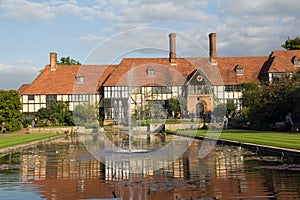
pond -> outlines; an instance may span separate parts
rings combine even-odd
[[[82,136],[65,138],[39,145],[23,151],[0,157],[0,199],[47,199],[51,200],[82,199],[161,199],[165,200],[188,199],[300,199],[300,162],[298,158],[288,158],[281,155],[269,155],[236,146],[222,145],[217,145],[203,158],[199,158],[199,150],[202,140],[192,140],[189,144],[187,150],[175,159],[170,159],[162,153],[169,151],[163,147],[164,151],[159,151],[160,158],[145,159],[149,152],[153,152],[156,147],[169,142],[174,139],[172,135],[165,138],[151,136],[151,140],[147,138],[141,138],[132,142],[133,149],[121,148],[125,141],[111,141],[111,143],[127,152],[110,153],[113,149],[100,149],[93,151],[93,144],[100,146],[108,142],[101,139],[100,135],[92,135],[90,140],[86,140]],[[136,144],[147,152],[139,151],[138,156],[133,151]]]

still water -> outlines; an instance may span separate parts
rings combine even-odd
[[[32,200],[39,199],[59,200],[88,199],[145,199],[149,200],[156,199],[170,200],[186,199],[300,199],[300,163],[297,158],[285,158],[280,155],[263,155],[262,153],[234,146],[217,146],[204,158],[199,158],[198,154],[202,141],[194,140],[189,146],[188,150],[174,161],[161,167],[139,173],[130,173],[130,170],[119,170],[117,164],[108,159],[100,161],[94,157],[78,137],[69,137],[45,144],[36,146],[28,150],[7,155],[0,158],[0,199],[28,199]],[[155,138],[146,144],[145,148],[151,148],[169,140],[167,139]],[[153,165],[158,164],[153,161]]]

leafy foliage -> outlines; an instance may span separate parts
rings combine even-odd
[[[259,87],[254,84],[249,84],[245,86],[243,93],[245,107],[249,113],[247,113],[252,125],[252,128],[265,130],[269,129],[269,124],[272,124],[278,121],[284,121],[284,118],[287,112],[292,112],[295,117],[295,120],[298,120],[297,117],[300,113],[299,112],[300,108],[296,100],[300,97],[299,92],[299,77],[298,73],[294,73],[292,77],[288,76],[283,76],[277,79],[272,80],[272,82],[266,82],[262,83]]]
[[[77,126],[83,126],[89,128],[94,128],[99,126],[98,119],[98,108],[94,105],[93,104],[85,103],[86,104],[81,104],[76,106],[73,112],[74,121]]]
[[[244,83],[243,86],[243,106],[246,107],[247,107],[253,104],[254,102],[254,101],[258,100],[256,95],[258,94],[259,88],[259,84],[257,83],[247,82],[249,83]]]
[[[214,116],[216,120],[216,122],[223,122],[224,116],[225,114],[226,116],[227,109],[227,105],[223,103],[219,104],[217,104],[214,109]]]
[[[283,45],[280,46],[288,50],[300,50],[300,38],[298,37],[297,37],[293,39],[290,39],[288,36],[288,38]]]
[[[78,61],[71,58],[70,57],[70,56],[66,57],[63,57],[59,60],[61,61],[57,63],[59,64],[64,65],[80,65],[82,64]]]
[[[69,103],[67,102],[54,102],[52,105],[52,107],[50,109],[44,108],[39,109],[36,115],[38,119],[38,126],[47,126],[54,125],[73,126],[74,124],[72,114],[73,113],[69,111]]]
[[[169,111],[170,114],[173,110],[176,114],[177,113],[181,111],[181,108],[178,100],[176,99],[178,98],[171,98],[167,100],[166,103],[167,107]]]
[[[14,90],[4,91],[5,90],[0,90],[0,120],[1,124],[4,121],[6,123],[8,132],[9,131],[14,131],[22,129],[23,115],[20,110],[22,105],[20,99],[20,97],[18,91]]]

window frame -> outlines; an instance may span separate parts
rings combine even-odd
[[[84,83],[84,76],[78,75],[80,76],[77,76],[75,77],[76,81],[76,83],[80,84]]]
[[[28,95],[28,100],[30,101],[34,101],[35,99],[35,95]]]

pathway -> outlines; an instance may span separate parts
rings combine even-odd
[[[23,128],[23,129],[10,133],[7,133],[3,135],[1,132],[0,137],[4,137],[2,136],[7,137],[17,135],[29,133],[29,130],[27,128]]]

